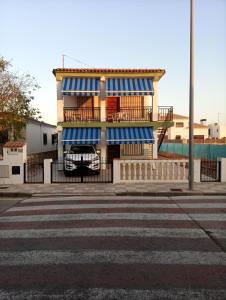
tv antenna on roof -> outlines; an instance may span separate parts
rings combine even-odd
[[[94,68],[94,66],[92,66],[82,61],[72,57],[65,54],[62,54],[62,68],[64,68],[64,58],[66,57],[72,60],[77,62],[78,63],[86,66],[92,68]]]

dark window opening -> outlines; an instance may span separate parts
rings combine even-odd
[[[43,133],[43,144],[46,145],[47,145],[47,134],[45,133]]]

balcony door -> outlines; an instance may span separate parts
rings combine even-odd
[[[115,115],[114,114],[120,111],[120,97],[107,97],[106,109],[107,113],[107,119],[110,120],[113,118],[111,117]]]
[[[94,117],[94,100],[92,96],[88,97],[82,96],[78,96],[76,100],[77,100],[76,107],[77,107],[77,111],[80,113],[83,120],[93,119]]]

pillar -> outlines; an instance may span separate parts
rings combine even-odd
[[[158,81],[153,81],[154,95],[152,97],[152,121],[158,121]]]
[[[226,182],[226,158],[222,158],[220,159],[221,161],[221,176],[220,181],[222,182]]]
[[[157,159],[158,157],[158,144],[157,131],[153,129],[154,141],[153,148],[152,152],[153,150],[153,159]]]
[[[61,81],[57,81],[57,122],[63,122],[64,120],[64,102],[62,92],[62,83]]]
[[[52,159],[45,159],[44,162],[44,184],[50,184],[51,182],[51,167]]]
[[[62,127],[60,126],[57,127],[58,137],[58,161],[62,162],[63,160],[63,151],[62,136]]]
[[[106,167],[107,153],[107,149],[106,134],[106,130],[101,129],[101,138],[100,142],[101,156],[101,162],[103,162],[102,166],[100,167],[103,169],[107,168]]]
[[[200,183],[201,166],[201,160],[199,159],[195,159],[194,162],[194,182],[198,183],[199,181]]]

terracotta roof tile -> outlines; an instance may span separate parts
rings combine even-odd
[[[18,148],[22,147],[27,143],[24,141],[8,141],[10,142],[6,142],[4,145],[4,147],[9,148]]]
[[[56,68],[58,69],[53,69],[53,73],[56,74],[56,72],[68,72],[87,73],[157,73],[162,72],[164,75],[165,71],[164,69],[130,69],[124,68],[120,69],[108,68],[79,68]]]

